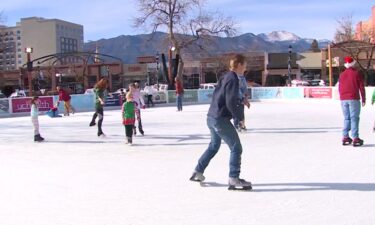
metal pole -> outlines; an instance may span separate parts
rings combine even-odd
[[[29,96],[30,96],[34,95],[32,93],[32,68],[30,68],[31,66],[30,67],[31,61],[31,52],[27,52],[27,70],[29,86]]]
[[[329,86],[332,86],[332,66],[331,51],[331,47],[329,43],[328,46],[328,59],[329,75]]]
[[[172,50],[170,46],[169,49],[169,53],[168,51],[169,55],[168,69],[169,81],[170,81],[169,88],[172,88],[173,84],[174,80],[173,82],[172,71]]]
[[[288,65],[288,86],[291,86],[291,75],[292,71],[291,64],[292,51],[292,47],[293,46],[289,45],[289,50]]]

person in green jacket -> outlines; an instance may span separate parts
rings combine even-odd
[[[123,103],[122,108],[122,116],[123,122],[122,122],[125,127],[125,131],[127,140],[126,144],[132,145],[132,142],[133,130],[135,122],[135,116],[136,106],[134,102],[133,101],[133,94],[130,92],[128,92],[126,96],[126,102]]]
[[[105,103],[105,92],[108,86],[108,82],[106,78],[103,78],[97,82],[94,87],[95,99],[95,112],[90,123],[90,126],[94,126],[96,125],[95,121],[97,117],[99,117],[98,124],[98,134],[97,132],[98,137],[105,137],[105,135],[102,130],[102,125],[104,117],[104,107],[103,107]]]

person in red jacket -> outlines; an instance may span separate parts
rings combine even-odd
[[[342,141],[343,145],[349,145],[353,143],[353,146],[359,146],[363,145],[363,140],[359,138],[359,121],[360,117],[361,101],[362,103],[362,107],[365,106],[366,101],[364,83],[361,74],[354,68],[355,62],[352,57],[348,56],[344,58],[344,60],[346,69],[340,74],[339,81],[339,91],[341,103],[342,110],[344,117],[343,139]],[[349,131],[351,131],[352,139],[349,136]]]
[[[184,92],[184,89],[181,81],[177,76],[175,79],[176,94],[176,98],[177,106],[178,111],[182,111],[182,100]]]
[[[70,111],[71,112],[74,114],[74,109],[71,104],[70,101],[71,101],[71,97],[69,93],[61,87],[59,86],[56,87],[56,88],[59,94],[59,98],[57,104],[58,105],[60,101],[64,101],[64,107],[65,113],[64,111],[64,116],[69,116]]]

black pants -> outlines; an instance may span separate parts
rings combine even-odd
[[[150,103],[151,101],[151,105],[154,106],[154,104],[152,98],[154,96],[150,95],[147,95],[147,106],[150,107]]]
[[[127,137],[131,138],[133,134],[133,129],[134,125],[132,124],[130,125],[125,125],[125,129],[126,137]]]
[[[95,123],[96,118],[99,117],[98,124],[98,135],[99,137],[102,133],[103,135],[102,126],[102,125],[104,117],[104,111],[103,107],[99,107],[101,108],[96,108],[95,111],[94,115],[93,115],[91,123]]]

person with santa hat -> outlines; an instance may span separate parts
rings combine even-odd
[[[363,140],[359,138],[359,123],[360,117],[361,101],[362,103],[362,107],[365,106],[366,101],[364,83],[361,74],[354,68],[355,62],[352,57],[348,56],[344,58],[344,60],[346,69],[340,74],[339,81],[339,91],[342,111],[344,116],[344,123],[342,145],[348,145],[353,144],[354,147],[363,145]],[[352,138],[349,137],[349,131],[351,131]]]

